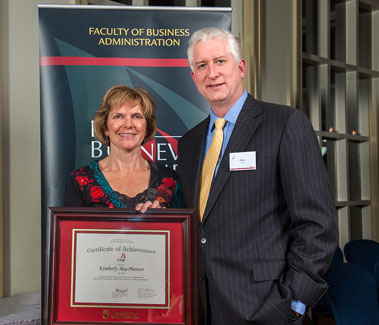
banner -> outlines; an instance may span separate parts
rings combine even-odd
[[[229,29],[231,25],[231,8],[216,8],[105,6],[67,6],[39,5],[41,112],[42,213],[42,225],[47,206],[62,206],[65,184],[70,172],[95,160],[99,160],[107,156],[107,148],[94,138],[92,126],[93,118],[104,94],[112,85],[123,84],[133,87],[144,87],[152,96],[157,106],[157,134],[154,140],[144,145],[142,152],[145,158],[175,169],[177,158],[177,141],[187,131],[206,117],[210,107],[197,91],[190,75],[190,70],[186,56],[188,41],[192,33],[199,29],[212,26]]]

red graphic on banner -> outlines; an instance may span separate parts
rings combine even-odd
[[[156,138],[144,144],[141,151],[144,159],[155,162],[157,159],[157,151],[158,151]],[[165,132],[159,129],[157,129],[157,133],[158,133],[165,138],[165,141],[167,141],[168,149],[169,154],[172,155],[173,160],[176,161],[177,157],[177,150],[178,140],[171,136]]]
[[[40,57],[40,66],[59,65],[71,65],[104,66],[130,66],[153,67],[189,67],[188,60],[186,59],[169,59],[155,58],[157,59],[149,58],[121,58],[99,57],[65,57],[56,56],[52,57]]]

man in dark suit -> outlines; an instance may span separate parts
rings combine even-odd
[[[337,234],[334,201],[318,142],[312,127],[305,115],[296,109],[258,101],[245,92],[241,83],[247,69],[237,41],[229,31],[211,28],[198,31],[192,35],[188,51],[192,77],[199,91],[210,104],[210,116],[185,134],[179,142],[179,172],[183,186],[185,208],[198,208],[198,280],[200,305],[198,319],[200,324],[224,325],[241,324],[301,324],[304,317],[327,290],[327,283],[321,278],[328,268],[337,244]],[[215,129],[215,121],[222,117],[226,123],[222,130],[221,148],[208,195],[204,185],[208,176],[208,156],[214,155],[213,145]]]

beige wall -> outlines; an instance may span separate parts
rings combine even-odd
[[[40,291],[41,280],[41,203],[40,166],[40,116],[39,93],[38,12],[37,3],[50,3],[69,4],[75,2],[64,0],[57,1],[47,0],[40,1],[34,0],[2,0],[2,60],[3,68],[2,72],[3,142],[3,174],[4,254],[4,296],[11,296],[26,293]]]
[[[373,227],[373,238],[379,242],[379,168],[378,164],[379,160],[379,143],[378,139],[379,131],[379,93],[377,90],[372,100],[372,109],[370,118],[371,148],[371,167],[373,171],[371,184],[373,204],[372,202]],[[379,71],[379,42],[375,42],[379,37],[379,12],[376,12],[373,16],[372,25],[373,23],[372,44],[374,44],[372,51],[372,65],[374,70]],[[372,85],[372,89],[379,90],[379,78],[374,78]]]
[[[0,297],[3,297],[3,230],[2,232],[3,226],[3,189],[1,186],[0,191]],[[2,107],[2,101],[0,101],[0,128],[1,132],[0,141],[0,184],[2,184],[2,179],[3,171],[2,162],[3,158],[2,153],[3,153],[2,144],[3,135],[2,118],[2,114],[3,110]],[[0,24],[0,75],[2,75],[2,27]],[[2,99],[2,78],[0,81],[0,99]],[[2,15],[2,3],[0,0],[0,18]]]
[[[293,95],[295,85],[296,75],[294,75],[295,64],[293,54],[293,44],[295,35],[293,33],[294,25],[297,17],[293,17],[294,9],[296,5],[296,1],[290,0],[283,0],[279,1],[273,0],[265,0],[260,2],[262,3],[262,32],[261,36],[262,40],[261,83],[261,94],[264,101],[295,106]]]

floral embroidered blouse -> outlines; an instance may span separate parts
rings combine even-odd
[[[66,206],[76,206],[122,208],[127,208],[134,209],[137,204],[157,200],[159,201],[162,207],[167,207],[178,208],[182,207],[182,194],[180,181],[176,172],[168,168],[149,162],[150,168],[150,180],[148,188],[134,197],[129,197],[126,195],[113,190],[108,183],[99,167],[98,162],[95,161],[86,166],[73,171],[70,175],[66,185],[64,204]]]

